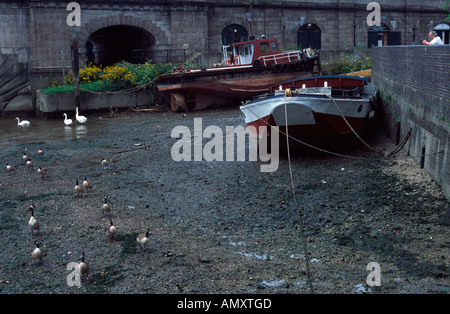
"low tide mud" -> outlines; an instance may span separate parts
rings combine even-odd
[[[42,136],[26,134],[41,121],[35,120],[30,128],[3,140],[1,155],[3,166],[0,176],[0,293],[168,293],[207,293],[292,294],[414,293],[435,294],[449,292],[449,203],[438,185],[403,151],[394,157],[382,158],[352,137],[327,143],[326,150],[340,155],[323,152],[297,145],[291,145],[290,166],[285,147],[281,152],[278,169],[272,172],[261,172],[261,161],[205,161],[174,161],[171,152],[180,135],[171,136],[175,126],[184,126],[192,131],[191,137],[194,150],[194,118],[202,118],[203,129],[213,124],[226,132],[226,126],[246,125],[237,107],[184,114],[128,112],[112,115],[92,115],[85,126],[64,127],[59,125],[36,129]],[[377,151],[388,152],[396,148],[372,120],[363,138]],[[70,284],[70,263],[79,262],[83,252],[91,267],[89,277],[77,285]],[[28,226],[30,204],[41,225],[39,233],[32,235]],[[85,177],[92,182],[92,189],[79,196],[74,189],[76,180],[83,181]],[[370,284],[369,262],[379,265],[379,285]],[[142,250],[136,242],[136,236],[149,228],[149,244]],[[31,255],[36,240],[45,254],[41,261],[32,260]],[[104,231],[112,219],[118,231],[113,240],[108,239]],[[25,151],[36,162],[30,170],[22,158]],[[112,208],[110,214],[100,211],[106,195]],[[7,173],[5,162],[16,166],[15,173]],[[37,171],[39,165],[50,171],[43,178]],[[103,157],[111,161],[107,167],[100,164]],[[46,150],[43,156],[36,155],[39,148]],[[201,139],[203,147],[211,140]]]

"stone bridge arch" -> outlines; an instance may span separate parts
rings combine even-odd
[[[124,14],[119,14],[110,16],[91,19],[83,24],[78,35],[78,41],[80,56],[80,64],[81,66],[90,61],[101,64],[103,60],[107,64],[113,63],[119,61],[119,57],[122,55],[126,61],[136,63],[145,62],[147,58],[155,62],[167,62],[166,50],[170,48],[170,41],[168,33],[151,20],[145,19]],[[107,49],[113,49],[122,44],[133,43],[137,43],[142,41],[142,46],[130,46],[128,50],[133,50],[135,54],[127,57],[123,54],[127,52],[127,49],[122,49],[121,53],[112,52],[108,53]],[[95,50],[95,45],[97,45],[97,52],[102,49],[102,55],[92,55]],[[90,44],[94,47],[94,51],[90,51]],[[108,42],[108,37],[115,39]]]

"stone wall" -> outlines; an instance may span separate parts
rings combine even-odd
[[[64,0],[42,1],[38,0],[0,1],[0,54],[7,56],[12,54],[19,64],[26,64],[31,82],[31,92],[47,87],[52,78],[60,77],[71,69],[71,52],[72,36],[76,34],[79,44],[80,66],[87,62],[85,42],[94,32],[112,26],[123,25],[136,27],[150,33],[155,40],[153,51],[155,57],[153,61],[180,63],[190,58],[195,59],[203,65],[210,65],[221,60],[221,34],[223,29],[232,24],[239,24],[251,34],[250,19],[253,33],[257,37],[264,35],[277,38],[284,49],[297,49],[297,32],[301,26],[309,23],[314,24],[321,30],[322,49],[331,50],[354,48],[362,49],[367,47],[368,37],[368,26],[366,20],[369,13],[366,8],[369,1],[363,0],[278,1],[274,0],[191,0],[187,1],[177,0],[166,1],[158,0],[81,0],[77,1],[81,6],[81,27],[69,27],[65,21],[68,15],[67,4],[72,1]],[[414,29],[417,39],[425,39],[429,30],[446,19],[447,13],[442,7],[442,0],[419,1],[415,0],[380,0],[381,10],[381,21],[392,31],[401,32],[401,44],[411,44]]]
[[[34,108],[33,104],[29,78],[29,71],[27,63],[21,63],[18,59],[18,54],[12,53],[5,54],[0,52],[0,115],[15,115],[19,114],[24,115],[32,115],[34,112]]]
[[[131,25],[144,29],[156,38],[156,47],[165,57],[167,50],[182,50],[188,46],[188,55],[205,39],[212,50],[220,48],[222,29],[231,24],[240,24],[250,32],[248,21],[250,18],[255,36],[265,35],[279,39],[281,45],[286,48],[297,48],[297,32],[302,25],[309,23],[317,25],[322,33],[322,49],[342,49],[356,47],[367,47],[367,0],[339,1],[334,0],[308,1],[223,0],[159,1],[155,0],[145,1],[138,0],[128,1],[78,1],[81,6],[81,27],[69,27],[66,23],[68,1],[58,1],[16,1],[0,2],[0,47],[29,48],[29,54],[20,53],[20,58],[29,62],[32,73],[55,71],[64,66],[70,68],[72,32],[77,32],[79,36],[81,62],[85,61],[85,42],[93,32],[106,27],[116,25]],[[426,40],[429,29],[444,21],[447,15],[442,8],[442,1],[384,1],[378,1],[381,6],[381,22],[391,30],[401,32],[401,44],[411,44],[413,28],[417,30],[417,38]]]
[[[5,115],[6,111],[11,114],[24,113],[29,114],[33,113],[33,107],[29,79],[29,62],[31,42],[28,30],[30,28],[29,19],[29,9],[16,4],[10,4],[0,3],[0,115]]]
[[[381,111],[385,128],[393,138],[397,138],[397,127],[399,123],[400,139],[404,137],[411,128],[411,136],[404,149],[411,156],[441,185],[446,196],[450,199],[450,78],[449,74],[450,62],[450,46],[433,47],[427,46],[399,46],[397,47],[379,47],[372,49],[372,81],[378,86],[382,100]]]

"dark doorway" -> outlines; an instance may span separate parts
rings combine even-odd
[[[401,32],[389,32],[387,36],[387,45],[391,46],[394,45],[401,45]]]
[[[434,29],[434,30],[444,43],[445,44],[450,44],[450,25],[446,23],[444,23],[437,25]]]
[[[242,26],[237,24],[232,24],[225,27],[222,31],[222,44],[225,46],[229,45],[235,42],[239,42],[248,40],[248,33],[246,29]]]
[[[374,46],[383,46],[387,45],[387,35],[390,31],[388,27],[386,25],[382,24],[378,26],[373,26],[368,29],[368,48],[372,48]]]
[[[316,25],[309,23],[304,25],[298,30],[297,35],[297,46],[301,49],[308,48],[317,49],[321,49],[321,31]]]
[[[95,64],[110,65],[122,61],[127,61],[131,63],[143,63],[152,58],[152,48],[156,41],[152,34],[138,27],[123,25],[117,25],[104,28],[97,31],[91,35],[86,43],[86,47],[87,61]]]
[[[389,28],[386,25],[382,24],[379,26],[373,26],[368,29],[368,48],[372,48],[374,46],[382,46],[401,45],[401,32],[391,32]]]

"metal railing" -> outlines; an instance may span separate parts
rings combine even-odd
[[[281,53],[259,57],[260,63],[266,66],[268,64],[274,64],[283,63],[287,61],[289,62],[293,61],[297,61],[301,60],[302,56],[302,51],[290,51],[282,53]]]

